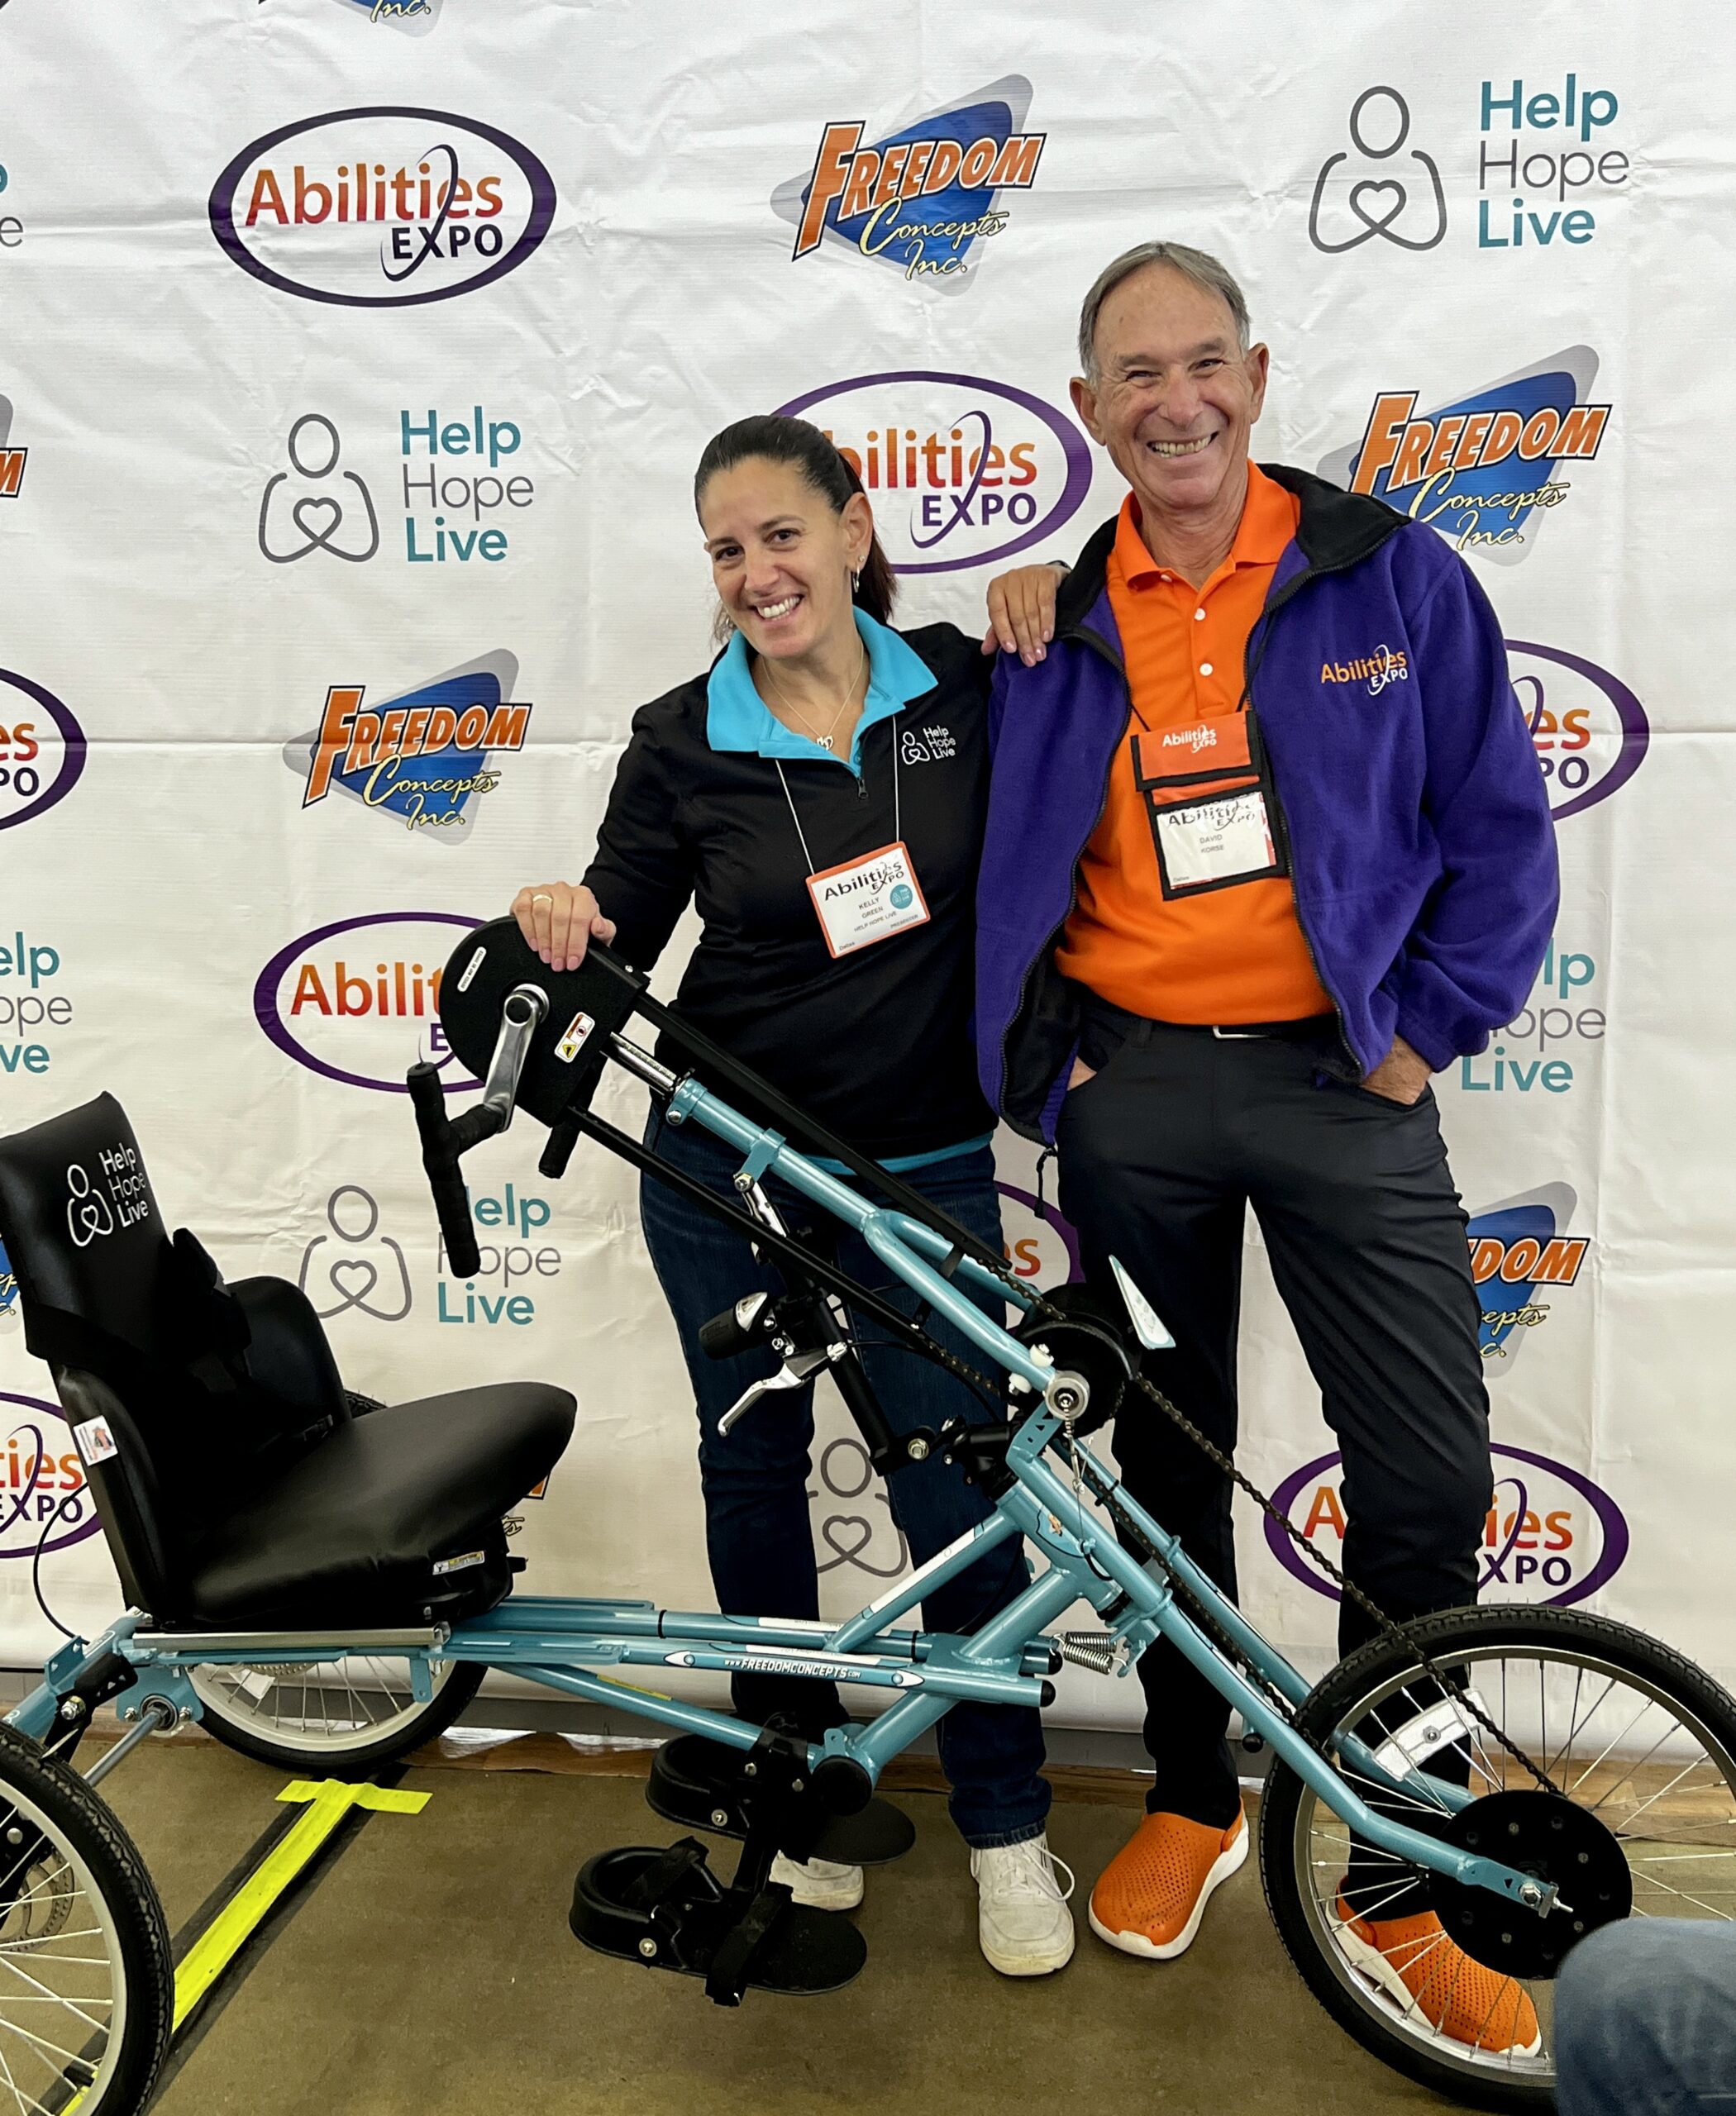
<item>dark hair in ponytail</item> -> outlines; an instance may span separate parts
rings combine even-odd
[[[703,452],[694,478],[694,504],[698,512],[705,488],[714,476],[752,458],[789,465],[798,469],[812,488],[840,514],[851,496],[863,491],[858,474],[823,431],[804,420],[777,414],[752,416],[733,422],[713,437]],[[889,617],[897,592],[896,578],[875,532],[854,592],[854,603],[870,617],[885,623]]]

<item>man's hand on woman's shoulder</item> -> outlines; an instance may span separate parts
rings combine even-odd
[[[980,649],[985,655],[1017,651],[1027,667],[1045,659],[1046,644],[1052,639],[1057,588],[1067,569],[1061,565],[1047,563],[1016,568],[993,578],[986,593],[989,621]]]

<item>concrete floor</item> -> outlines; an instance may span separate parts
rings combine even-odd
[[[1290,1968],[1266,1917],[1253,1860],[1218,1896],[1191,1952],[1173,1966],[1142,1965],[1103,1947],[1084,1927],[1082,1899],[1133,1821],[1128,1809],[1063,1799],[1052,1818],[1052,1844],[1080,1874],[1081,1939],[1073,1964],[1056,1978],[1015,1985],[989,1971],[975,1945],[975,1891],[940,1798],[917,1791],[897,1795],[918,1825],[915,1849],[871,1875],[859,1922],[871,1949],[866,1971],[842,1994],[805,2001],[751,1994],[737,2012],[713,2008],[692,1980],[608,1961],[579,1947],[565,1923],[575,1871],[586,1856],[613,1843],[665,1843],[679,1832],[650,1813],[635,1780],[436,1768],[411,1770],[403,1784],[434,1796],[421,1817],[374,1816],[298,1908],[190,2054],[156,2107],[170,2116],[479,2116],[553,2110],[565,2116],[812,2116],[834,2110],[971,2116],[1054,2109],[1075,2115],[1384,2116],[1447,2106],[1366,2056],[1325,2017]],[[285,1775],[203,1742],[145,1744],[103,1788],[136,1839],[177,1930],[270,1822]]]

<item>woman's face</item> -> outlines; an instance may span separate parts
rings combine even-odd
[[[872,535],[872,515],[865,497],[853,493],[840,514],[793,465],[751,457],[712,477],[700,497],[700,518],[718,593],[727,613],[755,651],[773,659],[787,659],[808,653],[835,631],[852,625],[851,574],[866,560]]]

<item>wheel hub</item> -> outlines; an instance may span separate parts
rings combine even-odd
[[[1466,1885],[1438,1875],[1430,1877],[1431,1903],[1448,1935],[1478,1963],[1516,1977],[1552,1979],[1572,1947],[1593,1930],[1630,1914],[1633,1881],[1619,1839],[1594,1815],[1555,1793],[1511,1790],[1474,1800],[1452,1817],[1439,1832],[1444,1842],[1527,1874],[1557,1890],[1553,1905],[1545,1913],[1482,1887]]]

